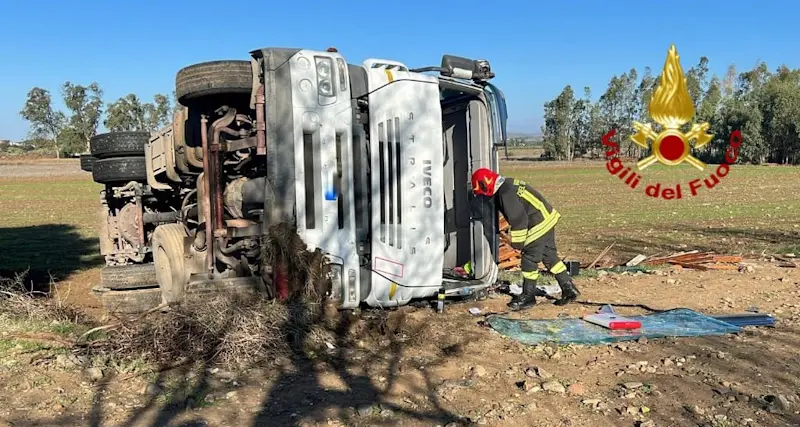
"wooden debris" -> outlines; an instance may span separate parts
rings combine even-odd
[[[582,268],[591,268],[595,266],[608,252],[616,243],[616,241],[615,241],[604,249],[593,262],[589,264],[584,267],[582,265]]]
[[[709,252],[700,252],[696,250],[694,251],[677,253],[669,256],[651,257],[644,262],[645,265],[669,264],[683,268],[699,270],[703,271],[708,270],[737,270],[737,264],[743,261],[741,256],[720,255]]]
[[[511,246],[511,240],[508,234],[508,230],[510,226],[505,218],[501,214],[499,219],[500,235],[499,255],[498,253],[499,264],[498,267],[502,270],[515,271],[519,270],[521,266],[521,254]]]

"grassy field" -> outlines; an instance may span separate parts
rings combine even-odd
[[[51,274],[56,278],[61,278],[71,273],[92,268],[101,264],[97,242],[97,222],[95,213],[99,204],[99,192],[102,187],[92,182],[89,174],[81,171],[77,160],[47,161],[37,162],[0,162],[0,275],[7,276],[12,272],[16,272],[30,268],[30,274],[37,282]]]
[[[526,180],[539,189],[564,216],[557,229],[559,248],[563,255],[588,261],[611,242],[618,242],[612,252],[621,260],[636,253],[653,254],[657,252],[697,249],[749,255],[782,250],[800,243],[800,194],[794,186],[800,181],[800,168],[735,165],[714,189],[701,188],[697,196],[689,196],[688,182],[697,177],[705,177],[715,169],[712,165],[703,174],[689,167],[664,168],[656,165],[641,173],[644,177],[635,191],[607,171],[603,162],[585,162],[566,164],[551,162],[511,161],[502,163],[503,174]],[[0,163],[0,273],[23,270],[30,267],[33,273],[61,276],[95,267],[101,264],[96,241],[96,210],[101,186],[92,182],[89,174],[81,172],[76,160]],[[644,194],[646,186],[655,182],[670,186],[682,183],[684,197],[680,200],[655,199]]]
[[[632,189],[618,178],[610,174],[602,162],[582,162],[571,165],[552,162],[506,162],[501,167],[503,174],[523,179],[542,191],[545,196],[563,215],[557,233],[560,250],[579,258],[588,258],[616,240],[614,251],[620,257],[659,252],[697,249],[742,254],[780,251],[800,242],[800,193],[793,188],[800,179],[800,168],[767,166],[733,165],[727,175],[711,190],[704,186],[692,197],[688,183],[697,178],[706,178],[717,168],[710,164],[703,173],[689,166],[669,168],[655,164],[641,173],[643,177],[636,189]],[[650,197],[645,192],[646,186],[660,182],[663,188],[681,185],[683,198],[668,200]]]

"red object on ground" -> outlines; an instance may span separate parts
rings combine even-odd
[[[275,266],[274,273],[274,281],[275,285],[276,297],[279,300],[285,300],[288,298],[289,294],[288,278],[285,272],[285,267],[283,263],[281,263]]]
[[[583,319],[588,322],[613,330],[620,330],[641,329],[641,322],[639,321],[619,316],[615,314],[605,313],[593,314],[584,316]]]

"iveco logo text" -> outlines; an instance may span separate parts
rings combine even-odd
[[[432,185],[431,174],[432,164],[431,160],[424,160],[423,162],[425,166],[423,168],[424,177],[423,178],[423,203],[425,208],[432,208],[432,192],[431,185]]]

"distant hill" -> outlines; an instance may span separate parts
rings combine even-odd
[[[541,133],[539,132],[526,133],[524,132],[508,132],[508,137],[511,138],[533,139],[537,139],[541,138]]]

